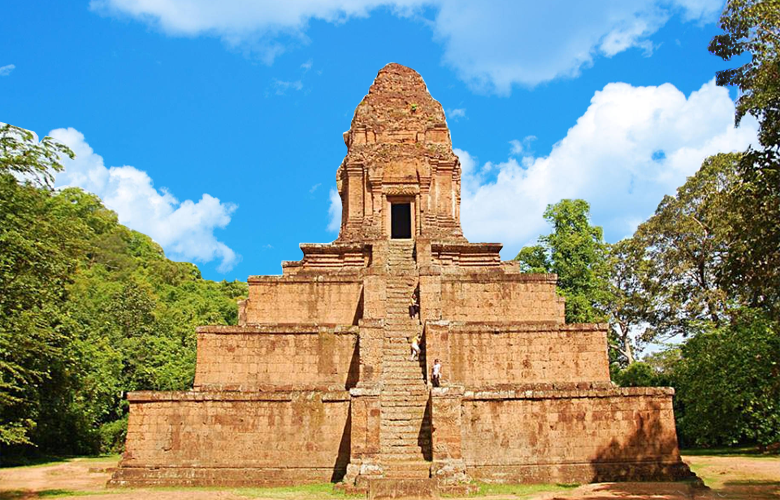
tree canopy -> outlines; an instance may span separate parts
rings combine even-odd
[[[60,168],[59,155],[72,153],[47,137],[38,143],[30,132],[6,125],[2,130],[0,170],[0,450],[5,457],[34,450],[56,453],[91,453],[121,446],[127,407],[123,397],[126,391],[144,389],[182,390],[193,384],[196,325],[237,323],[236,300],[246,295],[246,283],[204,281],[195,265],[167,260],[161,248],[148,237],[119,224],[115,213],[105,208],[97,197],[75,188],[52,191],[50,174]]]
[[[552,227],[553,231],[549,234],[540,237],[538,245],[523,248],[516,257],[523,272],[553,273],[558,275],[558,290],[566,299],[566,321],[572,323],[595,322],[604,320],[605,316],[599,307],[606,289],[604,259],[607,248],[603,240],[602,228],[590,225],[590,206],[586,201],[579,199],[565,199],[556,204],[548,206],[544,213],[544,217]]]

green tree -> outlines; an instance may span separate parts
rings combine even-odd
[[[0,456],[5,460],[14,455],[33,453],[90,453],[122,447],[127,412],[126,391],[147,389],[178,390],[188,388],[193,383],[196,346],[195,327],[202,324],[236,324],[237,316],[236,300],[247,295],[246,283],[205,281],[195,265],[167,260],[161,247],[146,236],[119,224],[116,214],[105,208],[96,196],[72,187],[55,193],[51,188],[61,155],[72,155],[66,148],[46,137],[38,143],[32,133],[12,126],[0,127],[0,322]]]
[[[72,339],[61,329],[60,307],[67,299],[67,286],[77,265],[77,257],[81,249],[79,233],[83,228],[64,213],[50,189],[52,172],[62,169],[59,154],[73,155],[68,149],[47,137],[38,143],[31,132],[6,124],[0,130],[0,445],[29,443],[30,433],[38,421],[42,385],[49,383],[71,363],[68,349]]]
[[[691,443],[704,446],[727,445],[749,442],[768,445],[780,442],[780,325],[755,310],[744,309],[737,312],[732,321],[717,328],[708,328],[686,342],[682,347],[682,357],[675,370],[677,397],[684,410],[678,422],[681,434]]]
[[[605,261],[606,249],[601,228],[590,224],[590,207],[586,201],[578,199],[574,200],[565,199],[554,205],[549,205],[544,213],[544,218],[552,225],[553,233],[539,238],[539,245],[523,248],[515,259],[519,261],[522,272],[538,272],[555,273],[558,277],[558,290],[566,299],[566,322],[577,323],[604,321],[605,315],[598,305],[605,302],[604,296],[607,290]]]
[[[677,191],[676,196],[665,196],[652,217],[638,228],[631,244],[643,249],[644,254],[634,267],[640,273],[644,299],[650,303],[642,305],[644,320],[651,326],[645,331],[644,340],[671,338],[678,335],[686,336],[694,332],[702,322],[710,322],[717,327],[724,321],[730,302],[727,292],[719,285],[719,277],[729,249],[730,205],[728,200],[736,178],[736,165],[740,158],[739,154],[720,154],[707,159],[697,173],[689,178]]]
[[[747,299],[753,306],[765,309],[776,318],[780,318],[780,223],[780,163],[780,0],[729,0],[720,19],[723,33],[714,37],[708,48],[711,52],[729,62],[733,57],[747,56],[747,61],[740,66],[717,72],[717,84],[725,86],[735,86],[739,91],[735,119],[738,124],[746,115],[753,115],[759,122],[759,149],[748,148],[738,163],[739,182],[735,186],[731,199],[732,219],[729,238],[732,243],[721,281],[735,293]]]
[[[723,32],[713,38],[709,46],[710,52],[729,62],[734,57],[746,55],[750,58],[741,66],[717,72],[716,83],[722,86],[736,86],[740,91],[736,109],[736,122],[739,123],[743,117],[749,114],[758,119],[760,127],[759,142],[766,148],[777,150],[780,140],[780,54],[778,50],[780,43],[780,0],[728,0],[720,20],[720,26]]]
[[[608,293],[601,295],[605,299],[601,307],[608,313],[613,341],[611,345],[620,355],[619,363],[624,366],[629,366],[634,363],[637,340],[641,341],[644,337],[643,333],[646,328],[646,322],[651,301],[652,291],[648,290],[650,284],[647,279],[650,263],[646,257],[644,247],[635,238],[627,238],[609,247],[606,260]]]

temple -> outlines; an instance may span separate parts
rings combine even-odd
[[[283,263],[283,276],[250,276],[248,299],[239,303],[239,325],[199,327],[194,389],[186,392],[135,392],[128,395],[130,406],[126,451],[110,483],[117,485],[263,485],[339,481],[351,489],[379,491],[410,483],[444,491],[479,481],[564,483],[627,480],[674,480],[691,474],[679,457],[670,388],[618,388],[610,382],[606,324],[565,324],[564,299],[556,294],[556,275],[521,274],[517,262],[501,262],[498,243],[468,243],[460,228],[460,163],[453,150],[442,106],[431,97],[419,73],[396,63],[383,68],[356,110],[349,130],[343,136],[348,151],[336,174],[343,209],[339,238],[331,244],[301,244],[302,260]],[[429,376],[435,358],[443,365],[440,385],[434,388]],[[421,358],[411,360],[410,341],[421,334]],[[409,306],[419,300],[419,315],[410,315]]]

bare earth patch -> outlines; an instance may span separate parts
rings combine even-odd
[[[158,489],[106,489],[105,485],[117,459],[75,459],[48,465],[0,469],[0,500],[55,498],[102,500],[245,500],[249,498],[273,500],[314,500],[346,498],[326,487],[262,489],[210,489],[206,488]],[[523,499],[534,500],[712,500],[716,499],[755,500],[780,500],[780,457],[714,456],[690,456],[684,458],[709,488],[703,488],[687,483],[601,483],[584,485],[573,489],[523,494],[492,494],[480,497],[485,500]]]

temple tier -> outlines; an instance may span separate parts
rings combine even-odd
[[[373,489],[371,497],[398,496],[407,490],[418,497],[437,490],[463,491],[470,480],[560,483],[625,480],[673,480],[691,475],[679,455],[670,388],[617,388],[610,382],[607,347],[607,324],[564,324],[564,300],[556,294],[556,275],[521,274],[516,262],[501,262],[498,243],[468,243],[460,228],[460,162],[454,154],[441,105],[431,97],[419,73],[394,63],[382,69],[355,113],[350,130],[343,135],[348,151],[336,175],[343,209],[339,238],[332,244],[302,244],[303,260],[283,263],[283,276],[250,276],[248,300],[239,303],[239,326],[199,327],[196,377],[192,392],[131,392],[126,452],[111,482],[115,485],[249,485],[339,481],[351,489]],[[436,358],[443,366],[439,387],[433,387],[429,378]],[[420,335],[420,355],[413,360],[410,341]]]

